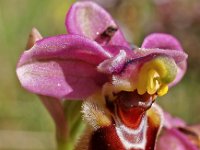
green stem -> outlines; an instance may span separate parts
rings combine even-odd
[[[69,135],[70,139],[69,137],[65,142],[59,141],[58,142],[58,150],[73,150],[75,146],[76,142],[78,138],[81,134],[85,128],[85,124],[83,122],[81,118],[81,117],[80,113],[78,117],[76,117],[76,120],[74,124],[72,125],[74,126],[71,126],[69,131],[70,131]]]
[[[63,142],[59,141],[61,142],[58,141],[58,144],[57,147],[58,145],[57,150],[73,150],[74,149],[74,145],[72,141],[70,140],[65,141],[67,142]]]
[[[62,105],[60,101],[57,99],[51,97],[43,96],[40,95],[40,98],[44,105],[47,109],[49,112],[51,116],[54,121],[56,129],[56,135],[58,146],[58,150],[67,150],[69,149],[64,149],[66,146],[67,139],[69,136],[67,122],[65,118],[64,110]]]
[[[83,123],[80,111],[81,107],[81,102],[79,101],[75,101],[64,104],[62,103],[58,100],[52,97],[40,96],[40,98],[43,103],[49,112],[54,121],[56,129],[57,146],[57,150],[73,150],[77,140],[83,131],[85,127],[85,124]]]

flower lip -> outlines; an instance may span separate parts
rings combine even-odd
[[[117,115],[118,117],[125,126],[136,129],[140,125],[141,121],[143,118],[146,111],[151,108],[152,103],[153,105],[154,99],[155,97],[152,95],[150,95],[147,93],[140,95],[136,92],[138,91],[130,92],[123,91],[116,94],[117,99],[113,101],[108,103],[112,103],[112,107],[109,107],[107,108],[110,110],[111,114]],[[109,108],[113,108],[111,109]]]

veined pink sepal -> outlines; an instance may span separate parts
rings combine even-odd
[[[33,47],[23,53],[18,63],[17,68],[17,74],[20,81],[23,87],[34,93],[47,96],[54,97],[60,99],[82,99],[88,96],[100,88],[105,81],[107,77],[101,73],[97,72],[96,67],[100,62],[106,59],[111,57],[109,53],[105,51],[102,47],[95,42],[83,37],[76,35],[60,35],[60,36],[45,38],[36,42]],[[91,88],[84,88],[85,86]]]
[[[82,35],[96,41],[100,44],[105,45],[117,45],[124,46],[129,48],[130,47],[128,43],[125,39],[122,32],[121,31],[108,12],[105,11],[102,7],[91,1],[87,1],[83,2],[78,2],[74,3],[67,14],[65,23],[67,30],[70,34],[77,34]]]

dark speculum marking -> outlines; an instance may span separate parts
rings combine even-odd
[[[155,148],[155,144],[157,136],[159,130],[159,126],[155,126],[155,124],[153,122],[152,118],[148,117],[148,122],[147,133],[147,137],[146,141],[147,139],[147,143],[145,149],[146,150],[154,150]]]
[[[116,27],[110,26],[106,28],[106,30],[101,33],[96,37],[95,41],[104,45],[108,43],[116,32],[117,32],[118,29]]]

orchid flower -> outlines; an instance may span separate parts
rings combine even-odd
[[[17,75],[22,86],[29,91],[39,95],[51,97],[62,100],[84,100],[82,107],[83,117],[93,129],[88,129],[84,140],[78,144],[77,149],[106,150],[111,150],[144,149],[153,150],[154,148],[157,136],[162,126],[163,119],[162,115],[162,111],[154,102],[156,97],[165,95],[168,91],[168,88],[179,82],[185,73],[187,54],[185,54],[180,44],[176,38],[168,34],[158,33],[151,34],[145,38],[141,48],[132,49],[128,42],[124,38],[123,34],[111,16],[101,7],[94,2],[87,1],[83,2],[76,2],[70,9],[66,17],[66,25],[68,34],[44,38],[35,42],[33,46],[22,54],[17,66]]]
[[[164,117],[165,118],[164,125],[164,129],[156,145],[157,149],[158,150],[172,149],[175,150],[198,150],[200,147],[200,129],[199,125],[189,126],[187,126],[185,122],[182,120],[178,118],[174,118],[169,114],[165,112]],[[167,143],[169,144],[166,144]]]

